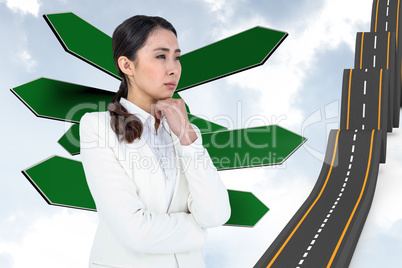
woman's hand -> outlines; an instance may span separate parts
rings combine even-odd
[[[153,108],[153,110],[157,119],[162,119],[162,111],[166,118],[168,124],[171,130],[179,138],[181,145],[188,145],[192,143],[197,139],[197,135],[189,122],[184,100],[182,99],[166,98],[168,99],[159,100]]]

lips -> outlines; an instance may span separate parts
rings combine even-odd
[[[172,89],[175,89],[177,85],[177,83],[175,82],[171,82],[163,84]]]

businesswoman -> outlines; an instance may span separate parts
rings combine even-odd
[[[82,163],[89,188],[96,204],[99,221],[92,248],[89,263],[89,267],[188,268],[205,267],[202,251],[207,235],[207,228],[221,226],[230,218],[230,207],[227,191],[207,151],[202,145],[202,137],[198,127],[189,122],[183,100],[171,98],[181,76],[180,53],[176,31],[170,23],[161,17],[135,16],[126,20],[116,28],[113,34],[113,54],[115,65],[122,79],[119,90],[105,112],[91,112],[84,115],[80,122],[80,139]]]

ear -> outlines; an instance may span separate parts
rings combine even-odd
[[[133,76],[134,66],[133,61],[129,60],[126,56],[120,56],[118,59],[118,65],[121,71],[127,75],[129,76]]]

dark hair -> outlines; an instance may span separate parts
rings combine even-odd
[[[124,106],[119,103],[121,97],[127,98],[129,81],[124,73],[120,69],[118,65],[118,58],[121,56],[125,56],[131,60],[135,60],[137,52],[141,47],[143,47],[149,35],[158,28],[166,29],[171,31],[177,36],[175,28],[167,21],[163,18],[155,16],[136,15],[126,20],[122,23],[114,30],[112,38],[113,56],[114,63],[117,70],[122,79],[119,89],[112,100],[108,105],[107,109],[110,113],[111,117],[111,126],[113,130],[120,139],[132,143],[136,138],[140,138],[143,130],[143,126],[142,123],[138,117],[129,113]]]

